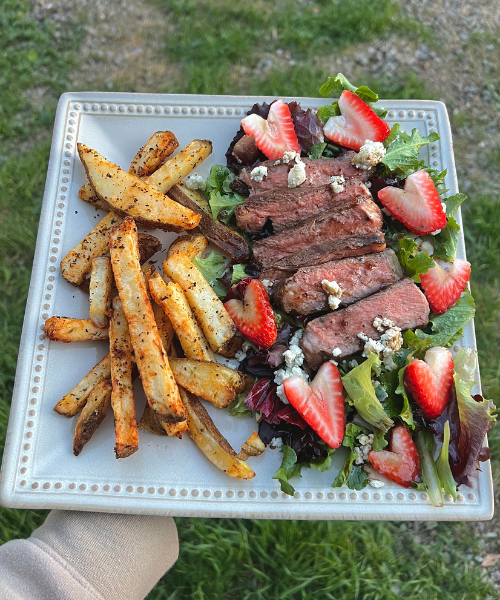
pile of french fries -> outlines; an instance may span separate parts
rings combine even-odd
[[[202,227],[208,209],[203,196],[184,187],[182,180],[212,152],[211,142],[204,140],[195,140],[173,157],[165,161],[179,145],[172,132],[156,132],[136,155],[127,172],[82,143],[77,148],[89,180],[78,193],[82,199],[109,213],[61,262],[62,275],[68,281],[89,293],[89,319],[50,317],[45,323],[45,336],[52,340],[66,342],[109,340],[109,353],[53,408],[59,415],[77,417],[72,451],[78,455],[102,422],[110,404],[114,413],[116,458],[126,458],[139,449],[139,427],[155,434],[181,437],[186,430],[198,447],[213,464],[233,478],[249,479],[256,475],[245,461],[262,453],[266,448],[255,432],[237,454],[213,423],[200,398],[221,409],[231,403],[239,393],[254,383],[249,377],[216,361],[216,354],[234,355],[236,328],[225,308],[192,260],[204,252],[211,240],[229,239],[242,248],[233,231],[221,231],[221,225]],[[138,233],[137,222],[147,227],[179,232],[197,229],[197,233],[181,236],[168,249],[161,274],[148,261],[162,246],[154,236]],[[139,374],[147,401],[142,417],[137,423],[133,382]],[[177,198],[185,194],[191,209],[166,195],[175,186]]]

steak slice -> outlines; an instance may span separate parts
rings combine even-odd
[[[366,181],[370,175],[369,171],[362,170],[352,165],[351,160],[356,153],[348,151],[337,158],[327,159],[315,159],[303,158],[306,174],[306,179],[299,187],[316,187],[331,184],[331,176],[337,176],[342,175],[347,179],[355,178],[361,181]],[[250,194],[260,192],[268,191],[279,188],[288,188],[288,173],[296,162],[275,164],[276,160],[261,161],[258,166],[264,166],[268,168],[268,173],[261,183],[251,179],[251,172],[253,168],[243,169],[240,173],[240,178],[249,188]]]
[[[341,237],[333,239],[326,243],[312,249],[309,253],[303,252],[298,255],[286,258],[263,270],[260,274],[259,279],[266,282],[268,290],[275,285],[277,281],[290,277],[302,266],[316,265],[349,257],[381,252],[386,248],[384,235],[381,231],[365,235]]]
[[[398,260],[393,250],[387,249],[380,253],[342,259],[337,261],[333,261],[316,266],[301,268],[291,277],[280,281],[273,289],[273,299],[288,313],[307,315],[319,311],[329,310],[328,298],[329,294],[322,287],[322,280],[335,281],[342,288],[341,305],[348,305],[358,301],[401,279],[404,275]]]
[[[279,232],[298,223],[311,216],[332,210],[342,202],[356,198],[372,198],[367,186],[357,180],[347,180],[343,191],[338,193],[333,192],[331,185],[316,187],[300,187],[289,189],[277,189],[252,195],[246,201],[244,205],[237,206],[235,212],[237,223],[242,230],[252,233],[260,232],[269,218],[272,222],[274,231]]]
[[[379,340],[382,334],[372,326],[376,317],[389,319],[402,330],[424,326],[428,323],[429,313],[429,305],[424,295],[411,279],[405,278],[378,292],[348,307],[310,321],[305,328],[301,343],[307,362],[311,368],[316,369],[324,362],[333,358],[333,349],[337,348],[341,349],[341,354],[335,356],[335,360],[340,360],[363,349],[364,342],[357,337],[360,332],[375,340]]]
[[[361,198],[344,202],[337,206],[333,211],[307,219],[295,227],[255,242],[252,249],[255,262],[262,268],[266,268],[284,259],[300,254],[314,253],[314,249],[325,245],[334,238],[372,233],[381,229],[383,221],[381,212],[377,205],[370,199]],[[305,266],[319,263],[315,258],[315,262],[299,262],[296,267]],[[325,262],[330,259],[318,261]]]

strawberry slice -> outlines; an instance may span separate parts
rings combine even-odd
[[[326,444],[333,448],[338,448],[341,444],[344,436],[345,424],[345,416],[343,388],[338,368],[332,362],[326,362],[320,368],[311,384],[307,384],[300,376],[294,375],[284,380],[283,385],[286,396],[290,403]]]
[[[289,107],[281,100],[277,100],[271,105],[268,116],[266,120],[256,114],[252,114],[242,119],[241,124],[246,135],[248,136],[253,135],[257,146],[269,159],[275,159],[282,158],[286,151],[294,151],[300,153],[300,148],[294,126]]]
[[[405,181],[404,190],[390,186],[382,189],[377,193],[380,201],[393,217],[401,222],[414,233],[421,235],[429,234],[445,227],[447,223],[446,213],[444,212],[438,192],[429,174],[423,169],[408,176]]]
[[[392,428],[389,450],[375,451],[370,451],[368,455],[368,459],[373,466],[379,473],[392,480],[404,487],[410,487],[411,484],[420,473],[420,465],[417,447],[407,429],[402,424]]]
[[[413,399],[423,412],[425,417],[432,419],[439,417],[443,412],[450,400],[453,381],[454,366],[452,354],[449,349],[442,347],[432,347],[426,353],[423,360],[412,360],[406,368],[404,374],[404,382]]]
[[[258,279],[243,280],[237,284],[239,290],[244,289],[242,301],[236,298],[229,299],[224,305],[239,331],[253,343],[261,347],[266,348],[270,347],[276,341],[277,335],[277,328],[273,311],[264,285]]]
[[[468,261],[461,259],[456,259],[450,269],[446,270],[438,264],[424,274],[420,275],[421,284],[428,301],[432,310],[436,315],[444,312],[457,301],[463,291],[468,283],[471,271],[471,267]]]
[[[370,106],[355,94],[345,89],[341,94],[338,104],[342,114],[338,116],[330,117],[324,128],[324,134],[327,138],[339,145],[358,151],[367,139],[374,142],[382,142],[389,136],[390,129],[387,123],[377,116]]]

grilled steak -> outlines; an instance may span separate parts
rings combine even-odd
[[[316,187],[326,185],[331,183],[331,176],[343,175],[347,179],[355,178],[361,181],[366,181],[370,175],[368,171],[359,169],[350,163],[355,152],[347,152],[337,158],[329,159],[310,159],[306,158],[302,159],[305,164],[306,179],[301,185],[301,187]],[[288,188],[288,173],[295,163],[292,160],[289,164],[281,163],[277,165],[275,160],[269,160],[259,163],[259,166],[266,166],[268,169],[268,174],[264,178],[262,182],[258,182],[252,179],[250,175],[253,168],[243,169],[240,174],[240,178],[249,188],[250,194],[260,192],[268,191],[279,188]]]
[[[257,241],[252,248],[255,261],[260,267],[266,268],[286,258],[290,258],[299,254],[315,254],[314,262],[300,262],[294,266],[300,267],[325,262],[331,258],[322,259],[320,253],[317,259],[315,249],[328,243],[337,238],[342,237],[372,233],[380,230],[382,225],[382,214],[377,205],[370,199],[361,198],[344,202],[337,206],[335,210],[318,216],[309,218],[293,228]]]
[[[405,278],[378,292],[344,309],[335,311],[311,321],[306,326],[301,343],[307,362],[311,368],[316,369],[325,361],[333,358],[333,349],[337,348],[341,349],[341,354],[336,356],[334,360],[340,360],[363,349],[364,343],[357,337],[359,333],[363,333],[372,339],[379,340],[382,334],[373,327],[373,320],[378,317],[390,319],[395,325],[403,330],[424,326],[428,323],[429,313],[429,305],[424,295],[411,279]]]
[[[328,294],[322,287],[322,280],[336,281],[343,291],[340,300],[342,305],[349,305],[401,279],[404,275],[395,253],[387,248],[384,252],[339,260],[326,263],[316,266],[301,268],[292,277],[279,281],[273,290],[273,299],[288,313],[307,315],[313,313],[329,309]]]
[[[270,267],[263,270],[258,278],[266,282],[269,287],[275,286],[277,281],[287,278],[294,274],[297,270],[303,266],[317,265],[331,261],[338,260],[345,258],[380,252],[386,248],[384,234],[380,232],[357,236],[351,236],[336,238],[305,251],[283,259]]]
[[[338,193],[333,192],[331,185],[316,187],[300,187],[289,189],[280,189],[254,194],[247,199],[244,205],[237,206],[235,212],[238,226],[245,231],[253,233],[259,232],[264,226],[267,220],[271,219],[275,233],[298,223],[311,216],[332,210],[342,202],[356,198],[372,198],[368,188],[358,180],[347,180],[343,191]]]

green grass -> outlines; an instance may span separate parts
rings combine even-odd
[[[238,600],[315,598],[329,600],[342,598],[372,600],[414,599],[467,600],[498,597],[482,579],[482,571],[471,558],[482,551],[483,539],[474,537],[470,524],[421,524],[417,532],[412,524],[328,522],[258,521],[210,519],[177,519],[181,545],[180,560],[151,593],[150,599]],[[175,31],[167,37],[167,53],[163,59],[181,64],[182,77],[172,82],[159,82],[157,91],[286,95],[317,95],[318,86],[328,74],[319,59],[348,50],[354,45],[396,33],[404,37],[428,34],[401,14],[395,5],[386,0],[377,3],[360,0],[263,3],[236,3],[228,1],[176,2],[155,0],[166,9]],[[50,133],[58,94],[66,89],[71,63],[79,37],[78,28],[73,39],[56,38],[51,22],[36,23],[29,14],[29,4],[21,0],[3,0],[0,21],[0,155],[0,177],[0,249],[3,259],[0,269],[0,325],[4,343],[0,361],[0,431],[5,431],[48,157]],[[475,270],[472,285],[479,308],[476,320],[485,394],[493,398],[500,393],[498,314],[500,310],[500,285],[496,260],[499,250],[498,200],[478,193],[481,187],[474,184],[472,201],[465,207],[468,254]],[[428,90],[414,74],[406,72],[393,81],[365,80],[384,97],[442,98],[443,90]],[[0,543],[27,535],[44,520],[44,512],[0,509]],[[30,90],[43,90],[42,101],[32,102]],[[494,457],[498,447],[494,433]]]

